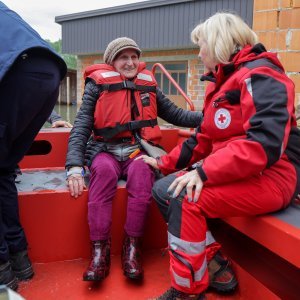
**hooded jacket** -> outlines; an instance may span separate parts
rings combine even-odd
[[[294,164],[297,171],[300,167],[300,138],[299,131],[296,126],[296,120],[294,110],[294,84],[285,74],[282,66],[277,58],[276,54],[267,52],[261,43],[253,47],[249,46],[245,47],[235,55],[231,63],[218,65],[215,73],[206,74],[203,78],[210,81],[206,91],[203,115],[203,121],[197,133],[180,145],[172,150],[168,155],[162,156],[159,162],[159,167],[163,173],[167,174],[191,165],[203,159],[203,164],[196,169],[205,185],[217,185],[244,179],[260,174],[267,168],[271,168],[279,160],[285,160]],[[283,181],[281,189],[285,189]]]
[[[26,51],[32,50],[41,52],[51,56],[55,60],[56,60],[60,68],[61,78],[65,76],[67,70],[67,66],[63,60],[50,46],[47,42],[42,39],[38,33],[34,30],[16,13],[8,8],[4,3],[0,1],[0,49],[0,82],[14,62],[20,55]]]

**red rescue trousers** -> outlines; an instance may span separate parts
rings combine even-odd
[[[180,195],[174,198],[166,191],[177,175],[172,174],[156,182],[152,191],[154,197],[164,218],[168,224],[168,230],[170,254],[170,270],[173,287],[186,293],[201,293],[208,287],[207,261],[206,232],[207,231],[206,218],[222,218],[240,216],[253,216],[276,211],[285,208],[290,202],[295,191],[297,178],[295,169],[291,163],[287,161],[281,160],[270,168],[265,170],[263,173],[244,180],[213,186],[203,186],[198,202],[188,202],[185,189],[181,191]],[[208,254],[211,258],[212,253]]]

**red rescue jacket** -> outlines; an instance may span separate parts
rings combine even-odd
[[[203,164],[196,169],[205,185],[218,185],[245,179],[254,176],[259,176],[267,169],[277,167],[276,163],[281,160],[291,162],[296,168],[300,168],[299,139],[299,131],[296,126],[296,120],[294,112],[294,83],[285,75],[283,67],[274,53],[267,52],[260,43],[252,47],[247,46],[237,53],[230,64],[218,65],[216,73],[206,74],[205,78],[211,81],[206,90],[204,109],[204,119],[197,133],[183,143],[172,150],[168,155],[162,156],[159,165],[162,172],[167,174],[191,165],[204,158]],[[283,191],[283,195],[290,195],[290,191],[294,189],[295,183],[294,173],[289,178],[283,179],[280,172],[273,172],[274,176],[271,180]]]

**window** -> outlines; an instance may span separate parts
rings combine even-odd
[[[187,88],[187,63],[185,62],[174,62],[172,63],[162,63],[162,64],[167,70],[174,79],[179,85],[184,92],[186,92]],[[155,75],[158,85],[161,89],[165,95],[180,95],[180,94],[173,84],[170,81],[162,72],[160,68],[156,68]],[[152,68],[153,64],[148,64],[147,67],[150,71]]]

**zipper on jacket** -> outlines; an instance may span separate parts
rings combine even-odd
[[[212,106],[216,108],[217,107],[218,107],[220,102],[226,101],[227,99],[223,97],[219,97],[221,98],[217,98],[217,99],[213,101]]]
[[[222,102],[226,101],[231,105],[235,105],[240,103],[240,94],[241,94],[240,90],[231,90],[224,93],[226,94],[222,96],[213,101],[212,105],[214,106],[212,107],[218,107],[220,102]]]

